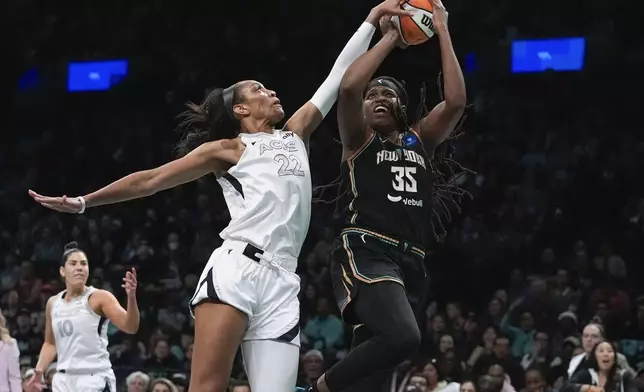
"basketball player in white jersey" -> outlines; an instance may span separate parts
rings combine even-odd
[[[189,103],[181,127],[186,131],[178,149],[183,157],[158,168],[134,173],[90,194],[80,197],[44,197],[30,190],[30,195],[43,206],[63,212],[82,213],[86,208],[144,197],[214,173],[222,187],[232,222],[219,234],[224,240],[223,245],[214,251],[203,272],[190,305],[195,317],[195,338],[190,385],[190,392],[221,392],[227,388],[236,351],[240,345],[252,392],[292,392],[296,382],[299,356],[299,278],[295,273],[298,257],[309,226],[312,194],[308,150],[309,138],[336,101],[341,80],[348,66],[367,49],[379,20],[383,15],[410,15],[400,8],[401,0],[386,0],[372,11],[341,52],[329,75],[310,100],[287,121],[281,131],[274,128],[284,117],[284,111],[275,93],[256,81],[241,81],[227,88],[213,90],[200,105]]]
[[[45,340],[41,349],[35,372],[28,385],[28,390],[38,390],[42,388],[41,381],[44,370],[57,358],[57,371],[52,382],[52,392],[100,391],[116,392],[116,381],[107,350],[108,343],[107,332],[108,323],[112,322],[115,326],[124,332],[134,334],[138,330],[140,318],[136,297],[136,289],[137,283],[135,270],[126,273],[123,286],[127,294],[127,310],[123,308],[113,294],[107,291],[86,286],[89,273],[87,255],[73,242],[65,246],[59,271],[65,282],[66,289],[49,299],[46,306],[46,319]]]

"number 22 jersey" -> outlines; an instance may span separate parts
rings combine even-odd
[[[341,163],[343,201],[345,210],[344,228],[361,228],[425,247],[430,238],[431,203],[433,188],[433,176],[429,161],[418,137],[413,133],[405,133],[401,139],[403,145],[397,145],[373,132],[368,141],[352,156]]]
[[[221,238],[249,243],[265,251],[280,257],[297,259],[309,228],[311,213],[312,187],[307,145],[298,135],[291,131],[275,130],[271,133],[261,132],[251,134],[243,133],[239,135],[246,148],[237,164],[229,169],[225,175],[218,178],[232,219],[229,224],[220,234]]]

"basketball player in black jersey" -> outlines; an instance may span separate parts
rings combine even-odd
[[[378,392],[386,380],[386,371],[414,355],[422,339],[410,299],[419,301],[424,296],[426,276],[423,261],[427,246],[433,237],[444,233],[441,217],[449,216],[449,207],[458,207],[462,192],[445,178],[448,173],[443,158],[452,152],[448,144],[463,115],[466,104],[466,91],[463,76],[450,39],[446,12],[440,0],[432,0],[434,11],[434,24],[440,43],[444,84],[444,100],[427,115],[410,127],[407,121],[407,95],[401,82],[389,77],[371,78],[384,59],[401,41],[398,33],[388,21],[384,21],[384,36],[376,46],[356,60],[346,72],[341,85],[338,106],[338,120],[343,149],[341,169],[341,190],[347,194],[344,226],[333,253],[332,276],[336,298],[344,320],[354,326],[353,350],[315,383],[311,390],[325,392],[353,391]],[[433,204],[434,197],[443,201]]]

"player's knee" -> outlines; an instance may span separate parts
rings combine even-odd
[[[420,346],[421,340],[421,336],[420,331],[415,322],[406,325],[394,334],[390,334],[388,339],[389,347],[392,359],[397,364],[407,359],[415,354]]]

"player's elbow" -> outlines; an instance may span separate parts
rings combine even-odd
[[[153,169],[140,172],[141,176],[135,181],[134,186],[137,190],[137,194],[141,197],[147,197],[155,194],[161,190],[163,182],[162,174],[158,169]]]
[[[131,327],[124,328],[122,331],[126,333],[126,334],[133,335],[137,333],[139,328],[138,322],[135,326]]]
[[[360,96],[362,93],[362,89],[365,87],[361,85],[359,78],[353,76],[353,73],[348,71],[343,77],[340,85],[339,92],[340,97],[344,97],[349,96],[351,97],[356,95]]]
[[[467,98],[465,93],[461,94],[457,94],[452,97],[445,97],[445,109],[451,113],[456,115],[457,114],[462,114],[466,108],[467,102]]]
[[[139,321],[138,319],[136,320],[127,320],[120,329],[123,332],[127,334],[133,335],[137,333],[139,329]]]

